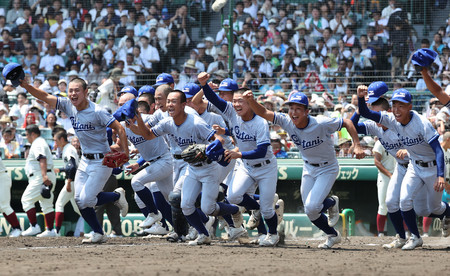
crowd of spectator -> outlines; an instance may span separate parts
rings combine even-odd
[[[196,82],[197,73],[204,71],[212,74],[216,83],[227,78],[230,71],[238,83],[260,93],[260,101],[273,110],[283,110],[283,102],[292,90],[299,90],[309,95],[312,115],[349,117],[356,108],[355,88],[360,84],[367,84],[375,80],[385,80],[392,89],[403,87],[414,88],[419,92],[427,89],[409,60],[411,55],[417,48],[430,48],[440,53],[431,70],[434,79],[450,93],[450,67],[449,63],[450,21],[443,22],[431,41],[418,35],[410,21],[406,8],[399,0],[371,1],[325,0],[304,4],[300,1],[250,0],[236,1],[231,20],[225,19],[216,33],[212,28],[210,22],[221,17],[211,11],[212,0],[185,1],[153,0],[123,0],[108,2],[101,0],[53,0],[12,0],[9,7],[0,8],[0,68],[11,61],[22,64],[29,82],[49,93],[59,96],[66,96],[67,83],[74,77],[85,78],[93,94],[111,91],[106,97],[94,96],[94,100],[113,111],[116,106],[116,92],[126,85],[138,87],[154,82],[154,75],[164,71],[173,75],[176,89],[182,89],[187,82]],[[29,97],[21,87],[15,88],[7,80],[0,91],[0,126],[2,130],[0,145],[7,158],[22,157],[25,151],[24,141],[16,130],[33,123],[50,130],[60,127],[71,130],[70,120],[61,112],[56,113],[43,103]],[[426,96],[423,101],[426,107],[423,111],[442,128],[444,112]],[[293,146],[282,130],[273,127],[274,148],[281,150],[280,157]],[[344,131],[336,135],[337,155],[346,156],[350,137]],[[198,26],[211,35],[193,41],[192,26]],[[368,137],[363,140],[369,148],[374,142]],[[229,68],[229,53],[232,53],[233,68]],[[233,30],[232,38],[228,36],[231,26]]]

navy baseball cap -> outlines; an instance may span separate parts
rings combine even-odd
[[[378,81],[371,83],[368,88],[368,92],[369,100],[366,102],[371,103],[372,103],[376,101],[389,90],[387,84],[382,81]]]
[[[412,64],[424,67],[428,67],[429,66],[433,63],[436,58],[438,54],[433,50],[427,48],[423,48],[418,50],[413,54],[413,55],[411,59]]]
[[[234,80],[230,78],[226,78],[220,83],[218,91],[237,91],[239,88],[235,80]]]
[[[163,73],[159,75],[158,75],[156,79],[156,82],[154,86],[158,86],[164,84],[169,84],[174,83],[174,79],[173,79],[172,75],[171,75],[167,73]]]
[[[185,93],[186,97],[187,98],[191,98],[197,94],[201,89],[200,86],[194,83],[189,83],[185,85],[182,91]]]
[[[136,89],[134,87],[130,86],[126,86],[122,88],[121,91],[117,93],[117,95],[119,98],[122,94],[129,93],[133,94],[135,97],[138,97],[138,93]]]
[[[155,93],[155,88],[150,85],[145,85],[143,86],[139,89],[138,94],[140,97],[143,94],[148,94],[146,93],[154,95]]]
[[[307,108],[309,103],[307,97],[304,93],[300,92],[293,92],[289,97],[288,101],[285,102],[285,104],[295,103],[298,104],[305,105]]]
[[[215,161],[222,166],[226,167],[229,163],[230,162],[225,161],[225,155],[224,153],[225,151],[220,141],[216,139],[206,147],[205,153],[210,160]]]
[[[406,103],[412,103],[412,97],[409,91],[403,88],[401,88],[394,91],[391,99],[392,103],[394,101],[398,101]]]
[[[3,69],[2,74],[6,79],[11,81],[11,82],[14,87],[18,87],[20,84],[20,80],[22,80],[25,78],[25,74],[23,69],[21,65],[17,63],[8,63]]]

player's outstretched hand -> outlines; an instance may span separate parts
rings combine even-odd
[[[363,98],[364,97],[367,95],[368,87],[364,85],[359,85],[357,88],[357,94],[359,98]]]
[[[406,149],[401,149],[397,151],[396,156],[398,158],[402,160],[404,160],[405,156],[406,158],[408,154]]]
[[[359,145],[355,145],[354,148],[353,152],[356,158],[358,159],[362,159],[366,156],[365,155],[363,148],[358,144]]]
[[[232,150],[225,150],[225,160],[226,162],[230,162],[233,159],[237,159],[242,157],[242,154],[240,152]]]
[[[128,175],[134,172],[139,168],[139,164],[137,163],[135,163],[127,166],[125,171],[126,173],[126,175]],[[131,170],[128,170],[129,169]]]
[[[246,101],[254,100],[254,96],[252,91],[250,90],[248,90],[244,92],[243,97]]]
[[[212,126],[213,128],[216,132],[216,134],[221,135],[225,135],[225,128],[223,128],[216,124],[214,124]]]
[[[444,177],[438,177],[436,180],[435,185],[434,183],[434,188],[436,192],[442,192],[446,186],[445,183],[446,185]]]
[[[198,76],[197,78],[201,86],[202,86],[206,85],[208,80],[209,80],[210,76],[211,75],[205,72],[201,72]]]

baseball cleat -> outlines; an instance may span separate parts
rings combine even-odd
[[[273,247],[277,245],[279,241],[279,237],[278,233],[276,234],[272,234],[268,233],[264,239],[259,242],[260,247],[261,246],[265,246],[267,247],[271,246]]]
[[[125,196],[125,190],[122,188],[120,187],[116,189],[115,188],[114,192],[120,195],[119,199],[113,203],[119,208],[121,212],[121,216],[124,217],[128,214],[128,203]]]
[[[199,234],[197,238],[194,240],[189,242],[188,244],[193,246],[198,245],[210,245],[211,243],[211,239],[210,237],[205,235],[206,234]]]
[[[278,226],[283,220],[284,212],[284,201],[281,199],[280,198],[277,202],[275,209],[275,210],[277,217],[277,222]]]
[[[141,221],[140,227],[143,228],[148,228],[150,227],[157,222],[158,222],[162,219],[162,215],[160,211],[157,211],[157,214],[153,213],[149,213],[146,218],[142,223]]]
[[[42,232],[40,227],[37,223],[35,226],[31,226],[30,224],[30,226],[27,230],[23,231],[21,235],[24,236],[34,236]]]
[[[47,237],[57,237],[57,234],[55,229],[51,229],[53,230],[46,230],[40,234],[39,233],[36,237],[40,238]]]
[[[318,248],[323,249],[329,249],[336,244],[340,243],[341,241],[341,236],[340,232],[336,230],[337,234],[338,235],[328,235],[326,241],[323,243],[318,245]]]
[[[197,230],[194,227],[190,226],[189,229],[188,233],[186,237],[187,240],[195,240],[197,238],[198,234]]]
[[[186,236],[182,235],[180,238],[176,232],[171,232],[164,236],[163,236],[167,241],[172,242],[185,242],[186,240]]]
[[[149,228],[144,230],[144,231],[146,234],[155,235],[165,235],[169,233],[169,231],[165,228],[164,228],[160,222],[157,222],[154,224]]]
[[[244,208],[240,206],[237,207],[239,207],[239,211],[235,214],[232,215],[232,219],[235,227],[239,227],[242,226],[243,222],[243,218],[242,211]]]
[[[265,234],[260,234],[257,238],[250,241],[250,244],[260,244],[261,241],[265,239],[267,235]]]
[[[218,229],[220,230],[224,230],[227,225],[228,225],[226,221],[225,220],[221,215],[218,219],[219,219],[218,225]]]
[[[256,229],[260,222],[261,216],[260,210],[252,210],[247,224],[247,228],[248,226],[250,230]]]
[[[86,238],[82,240],[83,245],[84,244],[89,243],[103,243],[107,241],[107,236],[102,234],[95,232],[88,238]]]
[[[412,250],[416,248],[417,247],[422,247],[423,243],[423,242],[422,238],[415,235],[416,234],[411,234],[411,236],[406,243],[402,248],[402,250]]]
[[[229,233],[229,237],[228,241],[233,241],[247,234],[247,232],[242,226],[237,228],[233,227],[230,227]]]
[[[387,249],[402,248],[405,244],[407,240],[405,239],[400,238],[398,234],[397,233],[396,237],[391,243],[387,244],[383,244],[382,248]]]
[[[445,217],[441,220],[442,230],[442,236],[444,237],[448,237],[450,234],[450,218]]]
[[[12,229],[9,234],[8,237],[18,237],[20,236],[22,232],[21,229],[15,228],[16,229]]]
[[[340,215],[339,214],[339,199],[338,197],[333,195],[333,196],[330,197],[335,200],[335,204],[331,207],[328,210],[328,224],[330,227],[334,227],[337,223],[339,220]]]
[[[274,194],[273,203],[273,207],[274,209],[279,199],[279,195],[276,193]]]

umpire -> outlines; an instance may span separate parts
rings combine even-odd
[[[23,194],[21,200],[23,209],[27,214],[30,223],[30,227],[26,231],[22,232],[22,236],[33,236],[40,233],[41,229],[37,222],[35,204],[38,200],[45,217],[47,229],[37,237],[55,237],[57,232],[53,230],[55,215],[53,204],[53,193],[56,182],[56,176],[53,170],[53,158],[48,144],[40,135],[40,128],[36,125],[30,125],[25,128],[26,134],[26,138],[31,145],[25,165],[25,172],[28,178],[28,185]]]

